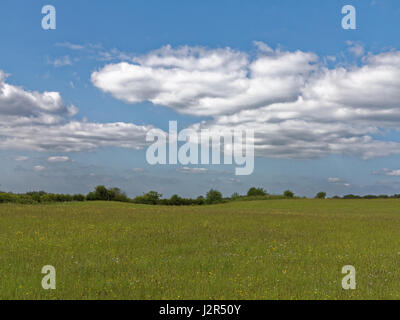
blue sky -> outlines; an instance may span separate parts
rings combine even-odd
[[[396,1],[200,1],[52,1],[57,13],[57,30],[41,29],[42,7],[51,3],[44,1],[3,0],[0,4],[0,71],[4,73],[3,84],[21,90],[14,96],[0,96],[0,190],[18,192],[42,189],[51,192],[86,193],[96,185],[119,186],[131,196],[154,189],[168,196],[176,193],[186,196],[198,196],[214,186],[228,196],[237,191],[244,194],[250,186],[260,186],[273,193],[279,193],[289,188],[299,195],[311,196],[322,189],[330,195],[354,193],[363,194],[400,193],[399,153],[397,148],[400,136],[396,130],[397,116],[396,94],[400,81],[397,77],[400,41],[398,36],[400,7]],[[196,69],[196,53],[178,51],[181,47],[202,49],[197,54],[207,57],[214,55],[229,62],[236,63],[230,52],[246,58],[243,69],[248,71],[264,54],[281,65],[299,56],[313,70],[294,71],[289,63],[289,69],[265,76],[272,87],[265,87],[263,94],[273,89],[284,92],[277,101],[260,101],[260,110],[247,110],[237,103],[236,93],[223,93],[224,102],[233,105],[232,110],[220,111],[219,106],[202,113],[197,112],[197,96],[209,94],[212,88],[207,88],[191,98],[193,109],[182,107],[186,100],[170,102],[159,97],[155,101],[150,95],[132,104],[140,95],[131,83],[110,82],[108,76],[121,77],[119,71],[105,69],[116,67],[122,62],[154,70],[155,78],[146,79],[151,85],[157,82],[163,89],[174,81],[161,76],[160,70],[143,62],[145,57],[194,58]],[[200,172],[182,169],[182,165],[151,166],[147,164],[141,136],[135,135],[129,148],[121,147],[115,127],[106,129],[115,135],[111,143],[104,143],[102,136],[94,133],[90,124],[98,124],[96,131],[104,130],[104,125],[122,122],[139,126],[152,126],[167,131],[169,120],[177,120],[180,129],[205,121],[209,127],[219,131],[223,116],[242,116],[249,113],[248,126],[260,121],[256,129],[266,136],[261,143],[274,152],[257,152],[254,174],[247,176],[235,176],[233,166],[199,166],[208,169]],[[57,92],[61,99],[50,114],[44,112],[40,101],[34,105],[39,111],[26,115],[20,100],[15,103],[21,110],[3,112],[17,99],[32,93]],[[344,30],[341,26],[341,8],[348,4],[355,6],[357,13],[357,30]],[[96,142],[89,148],[75,136],[68,137],[71,120],[81,124]],[[208,81],[189,66],[180,69],[196,86]],[[294,76],[304,82],[298,89],[296,82],[282,89]],[[310,113],[308,105],[297,101],[301,95],[316,109]],[[66,149],[63,139],[77,145],[76,150]],[[267,45],[272,51],[265,53],[254,41]],[[127,129],[128,134],[136,134],[138,129],[132,126]],[[227,70],[207,70],[226,76]],[[155,51],[168,45],[170,49],[165,52]],[[66,111],[72,104],[78,112]],[[98,72],[98,83],[93,80],[94,72]],[[382,92],[384,100],[374,99]],[[279,117],[281,126],[273,127]],[[334,113],[343,109],[345,116]],[[232,126],[235,120],[229,119],[227,125]],[[270,123],[274,129],[264,131]],[[230,81],[242,80],[231,76]],[[290,131],[295,126],[297,135]]]

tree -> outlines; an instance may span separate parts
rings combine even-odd
[[[208,204],[212,204],[221,203],[223,198],[221,192],[217,191],[218,190],[211,189],[206,195],[206,203]]]
[[[318,192],[315,198],[320,199],[325,199],[326,197],[326,193],[324,192]]]
[[[176,195],[174,195],[169,199],[168,204],[171,205],[183,205],[184,203],[184,199],[179,196],[175,194]]]
[[[247,196],[263,196],[267,194],[265,190],[262,188],[257,188],[253,187],[249,189],[247,193]]]
[[[86,195],[86,200],[91,201],[101,200],[104,201],[116,201],[127,202],[130,200],[129,199],[124,192],[123,192],[118,188],[112,188],[108,189],[104,186],[102,185],[98,185],[93,192],[88,193],[87,197]],[[80,195],[74,195],[77,199],[81,199]]]
[[[157,203],[162,196],[162,194],[157,193],[159,192],[153,191],[151,191],[144,195],[144,196],[147,200],[153,204],[157,204]]]
[[[203,196],[199,196],[195,201],[196,204],[200,205],[204,205],[206,202],[205,198]]]
[[[129,200],[125,193],[123,192],[118,188],[112,188],[108,190],[109,196],[109,200],[113,201],[128,202]]]
[[[85,196],[81,194],[77,194],[73,195],[73,200],[76,201],[83,201],[85,200]]]
[[[162,195],[155,191],[151,191],[147,193],[137,197],[133,200],[134,203],[138,203],[145,204],[155,205],[159,203],[162,196]]]
[[[294,193],[292,191],[288,190],[285,190],[283,195],[287,198],[292,198],[294,197]]]
[[[34,200],[36,202],[41,202],[41,197],[39,193],[37,192],[33,192],[31,195],[32,200]]]
[[[102,185],[100,185],[95,188],[94,195],[96,200],[110,200],[110,194],[106,187]]]
[[[236,192],[234,192],[231,197],[231,199],[235,200],[236,199],[240,198],[240,195]]]
[[[89,201],[95,201],[96,199],[95,193],[93,192],[89,192],[86,197],[86,200]]]
[[[344,194],[343,199],[359,199],[360,197],[361,196],[350,194],[346,195],[345,196]]]

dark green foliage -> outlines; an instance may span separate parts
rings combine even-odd
[[[133,199],[133,202],[136,203],[153,205],[158,204],[162,195],[155,191],[151,191],[147,193],[137,197]]]
[[[72,197],[73,201],[85,201],[85,196],[81,194],[74,194]]]
[[[94,191],[89,193],[86,197],[86,200],[91,201],[114,201],[125,202],[129,202],[129,198],[118,188],[112,188],[108,189],[104,186],[101,185],[96,187]]]
[[[177,195],[173,195],[169,200],[168,202],[170,202],[167,204],[172,205],[178,205],[176,206],[184,205],[185,199],[184,199]]]
[[[326,193],[324,192],[318,192],[315,198],[318,199],[325,199],[326,197]]]
[[[232,194],[231,199],[234,200],[241,198],[240,197],[240,195],[236,192]]]
[[[28,204],[32,204],[36,203],[29,194],[22,194],[21,195],[9,193],[0,193],[0,203],[11,203]]]
[[[15,203],[26,204],[43,203],[60,202],[83,201],[85,200],[85,196],[78,194],[73,196],[66,194],[55,194],[47,193],[43,191],[37,192],[29,192],[25,194],[1,193],[0,194],[0,203]]]
[[[180,206],[197,205],[201,205],[205,204],[205,202],[204,197],[201,196],[196,199],[184,198],[181,197],[177,195],[173,195],[170,199],[162,199],[158,201],[158,204],[172,206]]]
[[[343,195],[343,199],[360,199],[361,197],[357,195],[349,194],[344,196]]]
[[[209,204],[215,204],[223,202],[223,198],[221,192],[220,192],[216,190],[212,189],[207,193],[206,198],[206,203]]]
[[[367,199],[375,199],[379,197],[375,195],[374,195],[366,195],[362,198]]]
[[[106,201],[110,200],[110,193],[105,186],[100,185],[95,188],[94,195],[96,200],[101,200]]]
[[[206,203],[206,201],[204,197],[203,196],[199,196],[196,200],[196,204],[199,205],[205,205]]]
[[[109,200],[111,201],[128,202],[129,200],[129,199],[125,193],[123,192],[118,188],[112,188],[108,190],[109,194]]]
[[[206,197],[200,196],[196,199],[188,198],[183,198],[176,194],[166,199],[162,199],[162,195],[155,191],[151,191],[133,199],[128,198],[127,195],[118,188],[111,188],[109,189],[101,185],[96,187],[94,191],[90,192],[85,196],[81,194],[76,194],[72,195],[66,194],[57,194],[47,193],[43,191],[34,191],[23,194],[18,194],[3,192],[0,191],[0,203],[11,203],[28,204],[81,201],[111,201],[128,202],[141,204],[154,205],[179,206],[202,205],[216,204],[231,201],[275,200],[293,198],[297,198],[292,191],[287,190],[281,195],[268,195],[264,189],[251,187],[246,195],[240,195],[236,192],[229,198],[224,199],[220,191],[212,189],[207,193]],[[335,196],[330,199],[390,199],[388,198],[400,199],[400,194],[395,194],[391,196],[387,195],[366,195],[362,196],[351,194],[341,197]],[[314,197],[317,199],[326,199],[326,192],[320,192]]]
[[[247,196],[262,196],[267,195],[267,192],[262,188],[257,188],[253,187],[249,189],[247,193]]]
[[[95,201],[96,199],[95,193],[93,192],[89,192],[86,197],[86,200],[89,201]]]
[[[286,192],[285,190],[283,194],[284,196],[284,197],[288,198],[292,198],[294,197],[294,193],[292,191],[288,190],[286,190]]]

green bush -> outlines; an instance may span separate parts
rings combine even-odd
[[[108,189],[104,186],[102,185],[98,185],[93,192],[88,193],[87,197],[86,195],[86,200],[91,201],[114,201],[125,202],[129,202],[129,199],[124,192],[123,192],[118,188],[114,188]]]
[[[134,199],[133,200],[134,203],[147,204],[154,205],[159,203],[162,196],[162,195],[155,191],[151,191],[147,193],[137,197]]]
[[[247,196],[262,196],[267,195],[267,192],[262,188],[257,188],[253,187],[249,189],[247,193]]]
[[[207,193],[206,198],[206,203],[209,204],[215,204],[223,202],[223,200],[222,193],[216,190],[212,189]]]
[[[324,192],[318,192],[315,198],[318,199],[325,199],[326,197],[326,193]]]
[[[283,194],[284,196],[284,197],[288,198],[292,198],[294,197],[294,193],[292,191],[288,190],[286,190],[286,192],[285,190]]]
[[[81,194],[75,194],[72,196],[73,200],[74,201],[85,201],[85,196]]]

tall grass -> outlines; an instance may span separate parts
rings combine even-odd
[[[93,202],[35,205],[0,204],[0,299],[369,299],[400,299],[400,213],[398,200],[310,200],[294,199],[286,200],[232,202],[220,205],[187,207],[150,206],[108,202]],[[57,290],[46,291],[41,288],[41,267],[52,264],[57,270]],[[342,267],[349,264],[355,266],[357,273],[357,290],[344,291],[341,287]]]

